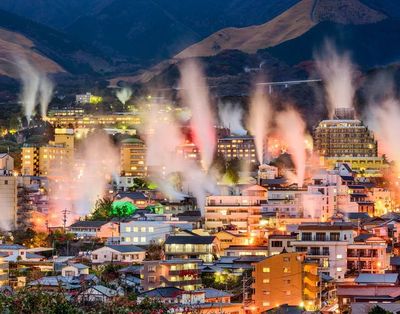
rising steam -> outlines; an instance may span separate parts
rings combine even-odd
[[[46,117],[47,113],[48,105],[50,102],[52,97],[54,86],[52,82],[48,77],[47,75],[42,75],[39,87],[40,96],[39,98],[41,113],[42,118]]]
[[[42,72],[36,68],[25,59],[21,58],[16,61],[17,69],[20,78],[22,83],[22,92],[20,96],[21,101],[24,109],[24,113],[28,123],[30,122],[35,110],[35,108],[39,100],[41,109],[41,113],[42,117],[45,117],[47,112],[47,108],[52,96],[54,86],[48,77],[47,74]]]
[[[247,132],[244,128],[242,123],[243,115],[243,109],[239,105],[235,105],[231,103],[220,103],[218,106],[219,119],[223,127],[230,129],[231,133],[241,136],[247,134]]]
[[[199,64],[192,60],[186,60],[180,67],[181,78],[180,85],[182,89],[182,97],[184,102],[192,111],[191,127],[195,143],[200,150],[202,161],[204,168],[208,170],[212,163],[216,146],[216,138],[214,117],[210,107],[210,102],[208,88],[201,68]]]
[[[315,53],[316,66],[321,76],[324,81],[328,99],[327,103],[328,107],[329,117],[332,118],[336,108],[353,108],[353,100],[355,91],[354,82],[354,68],[351,62],[349,54],[347,53],[340,54],[331,42],[326,41],[321,53]]]
[[[183,199],[185,192],[191,193],[197,200],[198,206],[203,210],[205,198],[208,193],[216,192],[216,186],[214,180],[204,172],[196,162],[184,158],[182,154],[178,154],[178,147],[184,143],[184,137],[180,129],[179,123],[175,119],[170,112],[161,112],[156,104],[152,104],[152,109],[144,120],[145,122],[143,133],[147,134],[145,140],[147,148],[147,153],[146,158],[148,169],[151,169],[151,177],[158,185],[164,194],[166,194],[169,198],[178,200]]]
[[[284,111],[279,113],[277,117],[277,124],[278,130],[287,146],[288,150],[292,157],[296,170],[296,174],[297,178],[296,182],[299,187],[303,185],[305,175],[306,155],[306,150],[305,137],[306,127],[305,123],[298,112],[292,108],[288,108],[288,109]]]
[[[258,162],[261,164],[264,162],[264,158],[265,154],[264,150],[266,138],[270,127],[271,118],[272,114],[272,107],[270,102],[262,86],[258,85],[255,91],[250,104],[250,108],[248,124],[248,128],[250,132],[254,137]]]
[[[133,93],[131,88],[127,87],[123,87],[122,89],[118,90],[117,89],[116,95],[118,99],[123,105],[131,98],[132,94]]]

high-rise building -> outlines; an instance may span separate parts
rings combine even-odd
[[[314,132],[314,148],[321,156],[328,157],[377,157],[377,142],[374,137],[372,132],[360,120],[354,119],[351,109],[344,108],[340,108],[335,111],[335,118],[331,120],[324,120],[319,123]]]
[[[253,137],[249,136],[232,136],[230,137],[226,137],[218,139],[218,154],[222,156],[227,160],[239,159],[239,160],[248,162],[249,164],[256,165],[257,163],[256,150]]]
[[[10,174],[12,173],[7,173],[4,175],[0,175],[0,211],[1,209],[0,225],[1,229],[11,230],[15,227],[16,221],[17,206],[18,204],[17,189],[18,185],[17,178],[19,178]]]
[[[38,176],[57,175],[59,171],[64,171],[73,162],[74,152],[74,131],[71,129],[55,129],[55,137],[54,141],[50,141],[47,145],[42,146],[30,145],[25,145],[22,149],[22,175]]]
[[[258,313],[263,313],[268,310],[278,307],[284,304],[295,306],[304,306],[306,310],[315,310],[319,307],[318,300],[319,287],[318,264],[306,260],[304,254],[298,253],[288,253],[284,250],[282,253],[268,257],[254,265],[253,277],[254,281],[252,286],[254,291],[252,298],[252,305],[250,309]]]
[[[120,150],[121,166],[121,174],[124,176],[145,177],[147,173],[147,169],[145,160],[146,156],[146,147],[145,143],[141,140],[136,138],[129,138],[121,142]]]

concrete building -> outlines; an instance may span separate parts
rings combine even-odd
[[[41,146],[29,145],[25,145],[22,148],[22,169],[21,171],[23,175],[36,176],[58,176],[65,172],[72,164],[74,156],[74,131],[71,129],[55,129],[55,137],[54,141],[50,141],[47,145]]]
[[[120,230],[121,244],[135,244],[148,245],[153,243],[160,244],[164,242],[168,235],[170,235],[177,226],[182,224],[180,221],[171,221],[167,216],[161,215],[149,215],[137,219],[133,219],[128,221],[124,221],[120,223]]]
[[[217,151],[219,155],[223,156],[225,160],[238,159],[252,165],[256,165],[257,163],[256,153],[254,141],[253,137],[249,136],[232,136],[230,137],[226,137],[218,139]]]
[[[364,125],[362,121],[354,119],[351,113],[345,117],[341,112],[340,113],[340,108],[336,110],[336,118],[332,120],[324,120],[319,123],[314,132],[314,149],[318,152],[320,156],[329,157],[377,157],[377,143],[371,131]],[[342,116],[345,119],[341,119]]]
[[[199,264],[201,264],[202,260],[194,259],[174,259],[168,260],[144,261],[142,270],[141,271],[141,285],[144,291],[145,291],[160,287],[174,287],[192,291],[201,288],[201,282]]]
[[[126,176],[140,177],[141,178],[146,177],[147,171],[145,157],[146,159],[146,147],[145,143],[141,140],[136,138],[130,138],[122,141],[120,148],[120,159],[121,175]]]
[[[291,242],[296,252],[304,252],[309,259],[317,261],[319,265],[319,269],[322,273],[340,281],[344,279],[347,269],[347,248],[349,243],[353,243],[355,232],[353,225],[350,223],[341,223],[325,223],[301,224],[298,228],[298,239]]]
[[[62,266],[61,272],[62,276],[69,276],[76,277],[82,275],[88,275],[89,273],[89,267],[83,264],[78,263],[75,263],[67,265],[63,267]]]
[[[258,226],[261,217],[262,205],[266,204],[268,191],[264,188],[258,185],[254,185],[244,189],[240,192],[233,195],[225,195],[211,196],[207,197],[205,209],[205,228],[211,230],[217,230],[232,225],[236,227],[240,231],[247,232],[254,226]]]
[[[14,158],[9,155],[10,154],[4,153],[0,153],[0,174],[2,171],[9,172],[10,172],[14,170]]]
[[[354,243],[348,244],[347,251],[347,268],[349,274],[370,273],[384,273],[389,267],[389,255],[387,252],[387,244],[385,240],[372,234],[362,234],[354,238]]]
[[[269,255],[274,255],[282,253],[284,250],[289,253],[294,251],[293,247],[292,242],[297,240],[297,237],[294,235],[287,235],[273,234],[275,235],[270,235],[268,238],[268,245]]]
[[[202,236],[190,235],[188,236],[169,236],[164,244],[164,252],[167,259],[173,259],[177,258],[188,259],[200,259],[207,263],[212,262],[219,257],[220,253],[220,243],[218,239],[214,236]]]
[[[18,199],[18,177],[12,175],[12,174],[8,172],[4,175],[0,175],[0,207],[1,219],[0,225],[2,229],[7,230],[11,230],[15,228],[17,219]]]
[[[318,307],[319,287],[318,264],[306,260],[304,254],[283,252],[283,253],[268,257],[255,264],[253,274],[254,281],[252,287],[254,291],[252,298],[252,305],[250,308],[257,313],[261,313],[284,304],[298,306],[303,303],[306,310],[316,310]]]
[[[0,253],[0,287],[9,285],[9,264],[5,259],[6,256],[7,258],[7,254],[3,253]]]

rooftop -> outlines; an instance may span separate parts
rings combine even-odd
[[[108,245],[104,246],[107,247],[111,249],[115,250],[122,253],[139,252],[145,252],[145,250],[144,249],[134,245]]]
[[[170,236],[166,239],[165,244],[212,244],[214,241],[216,237],[214,236]]]
[[[362,284],[395,284],[398,280],[399,274],[395,273],[379,274],[370,274],[364,273],[366,274],[361,274],[355,279],[355,283]]]

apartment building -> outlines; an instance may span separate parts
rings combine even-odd
[[[202,263],[202,260],[196,259],[175,259],[171,260],[143,261],[143,267],[141,271],[141,285],[144,291],[154,289],[160,287],[174,287],[191,291],[201,288],[201,282],[199,265]]]
[[[251,228],[259,225],[260,217],[261,219],[262,206],[266,204],[268,192],[265,188],[257,185],[253,185],[244,189],[240,192],[233,195],[220,195],[207,197],[205,209],[205,228],[211,230],[216,230],[225,228],[231,225],[235,226],[240,232],[248,232]]]
[[[349,243],[353,243],[355,234],[354,226],[351,223],[334,222],[330,223],[317,223],[303,224],[299,225],[298,230],[299,234],[297,240],[291,242],[296,252],[304,252],[308,258],[319,263],[319,269],[322,273],[340,281],[344,279],[347,269],[347,248]]]
[[[318,264],[307,260],[304,254],[298,253],[289,253],[285,252],[268,257],[255,264],[253,274],[254,281],[252,285],[254,292],[252,296],[252,305],[250,308],[257,313],[261,313],[284,304],[296,306],[303,305],[306,310],[316,310],[318,306],[319,290]]]
[[[126,176],[140,177],[141,178],[146,177],[147,173],[146,162],[146,147],[145,143],[141,140],[137,138],[130,138],[122,141],[120,148],[120,167],[121,175]]]
[[[219,137],[218,142],[217,150],[219,155],[223,156],[225,160],[239,159],[244,161],[252,165],[256,165],[257,163],[256,153],[254,141],[253,137],[249,136],[232,136],[228,137],[220,138]]]

